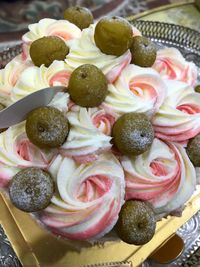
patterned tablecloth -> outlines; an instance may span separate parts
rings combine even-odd
[[[178,0],[106,0],[61,0],[57,1],[53,0],[41,1],[37,0],[33,1],[28,0],[24,1],[14,0],[6,1],[0,0],[0,50],[8,44],[12,44],[19,40],[21,36],[26,30],[28,24],[33,23],[44,17],[61,18],[64,9],[69,6],[77,4],[89,7],[93,12],[95,18],[108,14],[114,15],[118,15],[126,17],[132,15],[145,20],[155,20],[173,23],[189,27],[200,31],[200,13],[198,9],[198,4],[200,8],[200,1],[194,5],[191,0],[183,1],[188,4],[181,4],[182,1]],[[0,226],[0,266],[10,267],[21,266],[21,265],[13,251],[8,240],[5,235],[2,228]],[[184,233],[187,235],[188,248],[196,250],[200,244],[198,243],[193,244],[192,239],[197,238],[200,234],[200,212],[178,231],[180,235]],[[200,248],[195,254],[184,266],[200,267]],[[161,5],[171,4],[170,3],[176,4],[166,8],[164,7],[152,12],[146,12],[149,9],[157,7]],[[148,261],[143,264],[144,267],[151,266],[160,266]],[[181,266],[181,262],[177,263],[161,266]],[[185,259],[190,256],[185,249]],[[138,15],[140,12],[145,12],[141,14]]]
[[[107,14],[116,14],[126,16],[137,14],[146,10],[172,3],[178,3],[182,1],[178,0],[116,0],[56,0],[58,1],[52,0],[41,1],[39,0],[28,0],[24,1],[18,0],[1,0],[0,19],[0,32],[15,31],[24,30],[28,24],[35,22],[44,17],[59,18],[62,16],[63,10],[65,8],[72,5],[80,5],[88,7],[92,10],[94,15],[96,18]],[[186,1],[190,3],[190,0]]]

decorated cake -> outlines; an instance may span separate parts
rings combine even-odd
[[[9,62],[0,72],[0,106],[2,110],[6,107],[34,92],[48,87],[52,91],[54,86],[62,86],[66,89],[56,94],[49,105],[32,110],[27,116],[26,120],[1,131],[0,138],[0,187],[7,192],[12,203],[23,212],[30,212],[34,218],[53,234],[72,240],[84,240],[91,241],[100,239],[111,231],[115,232],[118,237],[129,244],[140,245],[147,243],[154,235],[157,220],[170,214],[181,214],[185,204],[190,198],[196,187],[200,163],[200,91],[197,85],[197,69],[194,63],[186,61],[181,53],[175,48],[158,49],[153,42],[145,37],[125,19],[118,17],[104,17],[94,24],[91,12],[83,7],[73,7],[64,11],[64,20],[44,19],[29,26],[29,30],[22,38],[22,53]]]

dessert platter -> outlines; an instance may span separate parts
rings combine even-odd
[[[54,265],[61,266],[68,263],[73,267],[102,262],[131,260],[134,266],[139,264],[160,244],[174,232],[199,209],[200,127],[199,49],[198,44],[200,38],[196,32],[182,28],[180,36],[175,28],[166,25],[164,34],[158,30],[157,35],[152,33],[157,25],[140,21],[131,23],[120,17],[103,18],[94,24],[91,13],[85,8],[76,7],[65,10],[63,20],[43,19],[29,26],[29,30],[22,38],[22,51],[7,64],[0,72],[0,101],[2,110],[30,94],[47,87],[62,86],[66,89],[57,93],[48,106],[36,108],[26,115],[26,120],[1,130],[0,139],[0,185],[3,192],[2,197],[11,213],[14,217],[25,241],[32,247],[34,243],[46,249],[62,248],[64,255]],[[34,244],[31,257],[43,257]],[[162,232],[166,224],[168,230]],[[146,37],[154,37],[153,41]]]

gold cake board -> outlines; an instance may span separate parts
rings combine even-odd
[[[155,249],[171,236],[187,221],[199,210],[200,206],[200,185],[199,185],[193,196],[188,202],[181,217],[169,217],[157,223],[156,233],[152,240],[144,246],[137,246],[129,245],[123,242],[107,242],[102,246],[95,245],[91,247],[84,247],[79,251],[71,246],[69,245],[74,242],[58,239],[46,231],[32,219],[30,215],[14,208],[4,193],[0,193],[0,221],[13,247],[23,266],[28,267],[33,267],[37,266],[44,267],[80,267],[89,264],[95,264],[105,262],[128,261],[132,262],[132,266],[135,267],[142,263]]]

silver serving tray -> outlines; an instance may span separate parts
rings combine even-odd
[[[200,82],[200,33],[194,30],[184,27],[172,24],[148,21],[142,21],[130,20],[130,22],[140,30],[144,36],[148,37],[157,44],[158,47],[169,46],[178,48],[184,56],[188,61],[193,61],[198,67],[198,76]],[[181,266],[200,246],[200,212],[195,215],[177,231],[177,234],[181,236],[185,243],[185,247],[183,252],[173,263],[162,265],[157,264],[149,260],[144,262],[141,267],[151,267],[164,266],[168,267]],[[21,265],[16,256],[7,238],[4,233],[2,228],[0,226],[0,266],[3,267],[11,266],[14,267],[20,267]],[[0,68],[3,68],[10,60],[21,52],[21,45],[19,40],[17,45],[13,46],[9,43],[1,44],[0,61]],[[104,266],[111,266],[111,263],[107,264],[102,265]],[[189,266],[194,267],[194,265],[190,265],[186,265]],[[120,264],[113,266],[121,266]]]

